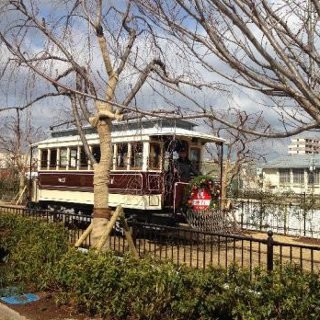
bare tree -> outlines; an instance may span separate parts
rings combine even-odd
[[[319,127],[320,121],[319,76],[319,65],[320,59],[319,46],[320,40],[319,27],[320,5],[318,0],[283,0],[274,2],[266,0],[148,0],[135,0],[141,11],[147,18],[150,25],[160,38],[166,37],[180,49],[176,53],[183,59],[189,61],[192,69],[199,74],[198,80],[193,86],[199,89],[215,89],[213,79],[224,79],[224,83],[250,93],[266,115],[272,111],[277,115],[278,128],[266,127],[261,130],[249,130],[243,127],[244,131],[268,137],[283,137]],[[213,112],[211,116],[236,129],[238,124],[226,121]],[[245,110],[249,113],[248,107],[244,106]]]
[[[43,135],[42,131],[38,128],[34,127],[31,122],[31,116],[29,111],[22,112],[19,108],[15,108],[15,115],[10,115],[2,118],[0,122],[0,151],[6,155],[8,168],[15,172],[19,182],[19,193],[22,194],[26,186],[26,175],[29,170],[30,164],[30,145],[42,137]]]
[[[94,203],[92,241],[96,246],[110,217],[111,211],[108,205],[108,194],[109,170],[111,162],[111,141],[112,121],[122,119],[124,111],[136,110],[134,103],[139,92],[149,78],[154,82],[159,78],[158,85],[168,78],[165,64],[162,60],[162,52],[154,42],[154,39],[144,32],[145,24],[140,23],[141,18],[132,10],[131,1],[75,0],[71,1],[59,0],[47,2],[32,0],[6,0],[1,2],[0,8],[1,16],[0,33],[2,56],[7,59],[2,62],[0,76],[13,86],[21,85],[20,81],[25,80],[25,100],[22,109],[37,103],[44,103],[45,99],[57,97],[64,98],[64,103],[68,100],[86,152],[94,168]],[[89,123],[97,130],[100,140],[101,157],[98,163],[90,152],[81,127]],[[176,87],[179,82],[171,80]],[[147,86],[153,90],[152,82]]]
[[[209,120],[205,122],[210,127],[213,134],[223,137],[227,140],[226,150],[224,152],[223,172],[221,196],[222,200],[222,205],[225,206],[227,197],[227,189],[231,184],[234,179],[238,176],[247,165],[255,161],[260,161],[266,158],[262,148],[257,148],[257,144],[262,145],[265,139],[265,138],[243,132],[240,130],[234,129],[215,121]],[[250,115],[246,114],[246,112],[239,112],[239,110],[230,109],[219,113],[219,117],[223,118],[227,121],[234,123],[238,123],[238,127],[244,127],[248,130],[254,130],[258,127],[262,128],[266,126],[264,119],[261,117],[261,113]],[[214,153],[210,156],[214,157]]]

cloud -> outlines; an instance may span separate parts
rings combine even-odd
[[[133,47],[133,55],[130,62],[142,68],[154,58],[162,58],[171,77],[183,76],[183,80],[192,82],[199,86],[199,89],[186,85],[181,85],[176,89],[183,91],[191,99],[161,85],[157,81],[150,79],[138,94],[135,101],[137,105],[149,110],[171,106],[178,106],[188,112],[199,111],[198,104],[204,109],[211,107],[216,110],[226,110],[230,107],[245,110],[249,113],[258,113],[262,111],[266,119],[271,123],[274,128],[280,128],[279,115],[280,110],[274,104],[272,100],[265,97],[252,90],[243,88],[224,78],[223,74],[233,77],[234,71],[213,54],[203,47],[198,47],[197,52],[200,56],[205,57],[204,61],[214,66],[211,70],[190,54],[190,49],[177,42],[174,37],[164,39],[161,31],[157,29],[159,38],[156,46],[148,33],[143,33]],[[39,13],[39,18],[44,17],[44,21],[53,31],[64,44],[73,57],[79,64],[87,67],[91,74],[101,97],[103,97],[105,86],[105,79],[103,62],[95,35],[87,32],[88,26],[87,22],[78,18],[72,18],[73,28],[64,31],[61,26],[55,25],[55,21],[66,13],[67,9],[63,9],[52,2],[43,1]],[[54,88],[39,77],[32,75],[22,66],[4,75],[1,79],[0,93],[5,106],[22,106],[34,98],[46,92],[54,92]],[[36,122],[44,126],[57,121],[55,113],[59,114],[69,108],[69,100],[53,98],[41,101],[33,107],[33,115]],[[58,57],[63,58],[62,54],[55,45],[48,44],[40,33],[30,28],[30,33],[25,36],[25,49],[31,55],[40,56],[47,47]],[[122,101],[139,76],[135,68],[129,66],[120,79],[120,83],[117,93],[118,102]],[[57,59],[38,64],[53,78],[67,69],[67,64]],[[107,35],[113,50],[113,57],[126,48],[127,40],[115,33]],[[1,69],[5,67],[4,63],[9,56],[8,52],[2,45],[0,49],[2,54]],[[74,86],[74,79],[72,75],[65,78],[64,83],[70,86]],[[120,26],[116,20],[108,21],[115,32]],[[111,4],[123,8],[125,1],[115,1]],[[212,83],[212,88],[200,87],[204,83]],[[0,28],[6,27],[6,23],[2,22]],[[151,74],[157,79],[156,73]],[[283,150],[282,146],[277,149]],[[10,17],[6,17],[8,22]]]

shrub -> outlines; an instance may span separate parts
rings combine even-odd
[[[318,319],[320,311],[320,282],[317,275],[302,272],[297,266],[287,265],[270,273],[262,269],[256,269],[253,275],[235,266],[226,269],[209,268],[203,271],[175,265],[170,262],[162,262],[147,258],[139,260],[126,256],[119,258],[108,252],[99,254],[90,249],[86,254],[69,247],[67,234],[63,227],[34,220],[28,218],[9,215],[0,215],[0,247],[11,252],[8,261],[0,266],[2,284],[13,285],[17,283],[31,284],[36,288],[55,290],[58,294],[58,302],[70,304],[89,315],[110,316],[116,319],[193,319],[232,319],[243,320],[288,319],[292,320],[305,319]]]
[[[53,276],[52,271],[52,267],[68,249],[68,235],[66,230],[61,225],[55,224],[50,224],[43,221],[27,217],[8,214],[0,214],[0,234],[3,234],[0,238],[0,248],[10,253],[6,263],[2,267],[3,271],[2,278],[2,286],[6,283],[18,283],[28,285],[32,284],[39,289],[48,288]]]
[[[71,250],[60,262],[57,268],[57,284],[64,302],[73,301],[80,310],[92,315],[97,314],[104,317],[109,316],[119,319],[126,319],[131,317],[137,319],[216,319],[304,319],[306,315],[310,315],[312,320],[320,309],[320,285],[319,278],[315,275],[300,272],[297,267],[288,265],[282,270],[277,268],[272,274],[257,268],[253,280],[249,272],[241,270],[235,266],[231,267],[227,270],[212,268],[205,270],[200,270],[174,265],[169,262],[162,262],[149,259],[136,260],[126,257],[119,259],[110,253],[98,254],[90,251],[87,255]]]

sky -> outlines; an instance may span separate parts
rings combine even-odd
[[[225,80],[220,76],[204,69],[200,64],[191,60],[189,61],[195,72],[189,76],[194,77],[200,75],[204,79],[223,84],[219,86],[224,90],[192,90],[192,97],[201,104],[216,107],[219,111],[231,107],[235,108],[245,108],[251,112],[260,112],[264,104],[272,105],[272,101],[248,89],[242,89]],[[41,93],[54,90],[49,86],[40,81],[39,77],[32,78],[24,67],[7,74],[1,78],[0,93],[2,103],[1,107],[16,106],[22,106]],[[90,67],[99,86],[103,86],[104,77],[100,71],[102,67],[102,60],[96,53],[98,43],[90,42],[91,51],[87,48],[88,40],[83,32],[85,25],[79,23],[72,33],[61,34],[61,29],[55,27],[53,31],[60,35],[60,39],[71,41],[68,50],[75,53],[76,60],[84,64],[90,61]],[[157,47],[148,45],[150,39],[144,37],[133,47],[139,58],[135,62],[140,65],[153,55],[162,54],[166,57],[166,64],[170,67],[170,71],[176,75],[185,71],[191,72],[190,65],[186,65],[180,61],[174,43],[159,39],[159,44],[163,47],[162,52]],[[143,88],[135,100],[136,104],[150,110],[166,106],[169,100],[173,104],[189,108],[189,112],[196,111],[195,107],[187,99],[152,82],[159,92],[157,94],[148,84]],[[50,98],[37,103],[31,108],[35,126],[41,126],[45,131],[49,131],[49,127],[61,121],[70,108],[67,100],[59,98]],[[273,158],[279,155],[287,153],[287,147],[289,139],[268,140],[261,148],[266,154],[267,158]],[[32,32],[26,39],[25,49],[33,53],[42,54],[44,44],[38,33]],[[120,102],[123,98],[124,93],[137,78],[132,69],[124,74],[117,95]],[[53,18],[61,13],[60,6],[56,6],[53,15],[49,15],[49,3],[45,1],[39,1],[44,5],[39,12],[40,16],[44,16],[46,24],[53,24]],[[278,129],[277,116],[273,108],[264,108],[264,115],[274,128]],[[65,69],[65,64],[60,61],[53,66],[47,65],[47,67],[52,67],[51,74]],[[0,62],[1,67],[3,71],[5,58],[8,54],[7,50],[0,43],[0,51],[2,58]],[[225,65],[215,57],[209,57],[219,70],[224,71]],[[120,38],[116,38],[116,32],[113,40],[119,39],[123,49],[126,43]],[[0,27],[3,28],[6,21],[1,19]],[[67,77],[66,83],[73,80]],[[122,1],[113,3],[123,5]]]

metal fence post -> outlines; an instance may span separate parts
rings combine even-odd
[[[306,216],[307,214],[306,203],[304,203],[303,214],[303,236],[306,236]]]
[[[241,204],[241,229],[245,228],[244,227],[243,222],[244,224],[244,202],[242,199]]]
[[[259,219],[259,228],[260,232],[262,230],[263,218],[263,214],[264,210],[263,205],[263,200],[261,196],[260,202]]]
[[[273,271],[273,247],[274,241],[272,235],[273,237],[273,233],[270,229],[268,232],[267,245],[267,270],[269,271]]]

